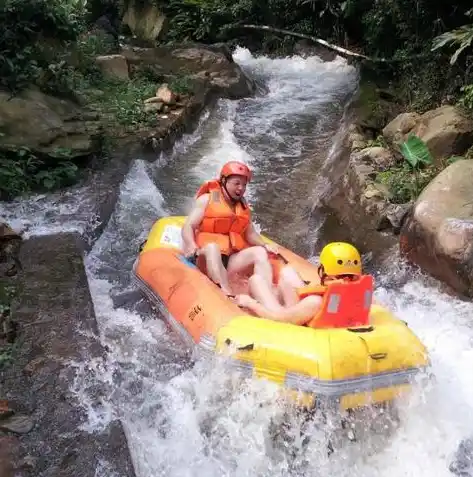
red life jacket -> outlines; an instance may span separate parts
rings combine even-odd
[[[361,275],[357,281],[336,281],[330,282],[325,286],[312,286],[313,292],[310,291],[310,287],[303,287],[299,293],[299,297],[314,295],[323,296],[323,304],[318,312],[307,325],[314,328],[343,328],[361,326],[367,326],[369,323],[369,314],[371,306],[374,286],[373,277],[370,275]],[[307,289],[304,293],[303,289]]]

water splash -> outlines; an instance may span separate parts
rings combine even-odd
[[[113,297],[130,289],[128,275],[139,246],[155,219],[168,213],[185,213],[200,181],[214,177],[224,161],[234,158],[246,160],[255,170],[255,180],[249,189],[257,219],[269,233],[291,240],[298,234],[307,242],[310,234],[305,208],[310,210],[317,173],[333,146],[333,137],[343,119],[344,102],[356,86],[356,71],[340,59],[325,64],[318,59],[253,57],[246,49],[236,49],[235,58],[244,68],[266,83],[268,94],[235,102],[221,100],[194,136],[188,137],[171,155],[158,157],[154,164],[136,160],[120,189],[120,199],[109,223],[87,257],[86,266],[102,342],[109,348],[107,359],[75,364],[77,376],[72,388],[89,412],[88,430],[100,428],[116,417],[123,421],[138,476],[308,476],[448,476],[448,461],[458,442],[471,431],[473,399],[471,305],[440,292],[436,284],[402,270],[403,280],[399,282],[391,269],[376,291],[377,298],[406,320],[429,348],[437,381],[431,389],[420,391],[400,407],[400,426],[391,432],[371,430],[364,439],[342,447],[328,458],[326,431],[319,421],[309,422],[284,408],[276,398],[274,385],[261,381],[244,382],[234,376],[218,360],[191,362],[186,348],[143,301],[135,300],[123,307],[115,307]],[[64,229],[82,227],[81,213],[74,201],[58,194],[46,200],[37,198],[1,209],[36,234],[55,226]],[[76,189],[76,198],[86,205],[88,189]],[[314,159],[318,153],[324,157],[320,163]],[[369,416],[363,424],[367,429],[371,424]],[[99,382],[100,400],[95,394]]]

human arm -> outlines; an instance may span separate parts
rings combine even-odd
[[[249,245],[257,246],[261,246],[265,247],[268,251],[276,254],[278,253],[278,249],[276,245],[266,243],[261,235],[257,232],[253,222],[250,222],[245,232],[245,239]]]
[[[209,200],[209,194],[204,194],[196,200],[193,208],[188,215],[181,232],[183,241],[183,247],[186,255],[192,255],[198,250],[198,246],[195,240],[195,229],[198,228],[204,217],[205,210]]]
[[[246,308],[253,312],[260,317],[270,319],[274,321],[289,323],[297,325],[303,325],[310,321],[317,313],[323,301],[321,297],[317,296],[310,296],[289,307],[281,307],[277,310],[272,310],[267,308],[254,299],[247,295],[239,295],[237,298],[237,303],[241,306]]]

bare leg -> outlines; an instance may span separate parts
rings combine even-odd
[[[230,257],[227,269],[229,275],[241,273],[251,266],[254,266],[253,274],[258,275],[264,279],[268,285],[272,285],[273,275],[273,271],[272,266],[269,260],[267,252],[265,248],[260,246],[255,246],[243,250],[235,254]]]
[[[221,287],[222,291],[227,294],[232,294],[227,272],[222,262],[220,248],[217,243],[210,243],[199,250],[199,255],[205,257],[207,272],[209,278]]]
[[[283,308],[279,302],[274,294],[271,286],[269,286],[265,279],[263,279],[260,275],[255,274],[250,277],[249,282],[249,286],[250,294],[254,299],[265,307],[269,310],[277,312],[282,310]]]
[[[288,265],[281,270],[278,285],[278,292],[285,306],[292,306],[299,302],[299,297],[296,291],[296,289],[304,286],[304,283],[294,268]]]
[[[253,275],[249,281],[251,298],[245,295],[239,295],[236,300],[258,316],[272,319],[277,321],[301,325],[305,324],[312,319],[320,308],[322,302],[322,298],[318,296],[310,296],[305,298],[290,306],[282,306],[277,299],[270,286],[259,275]]]

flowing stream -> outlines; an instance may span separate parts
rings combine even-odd
[[[241,158],[252,166],[255,179],[248,189],[249,200],[254,204],[255,218],[262,231],[305,256],[313,255],[312,242],[318,226],[310,223],[310,211],[317,198],[331,186],[318,172],[336,158],[337,136],[344,127],[344,108],[357,87],[357,72],[342,59],[324,63],[315,57],[275,59],[252,56],[246,49],[236,49],[235,59],[243,68],[267,86],[267,93],[239,101],[220,100],[215,110],[203,117],[195,133],[182,139],[170,155],[161,155],[152,163],[136,158],[122,185],[114,215],[87,256],[86,265],[101,335],[110,352],[108,360],[77,364],[82,371],[74,385],[79,398],[89,411],[89,430],[97,429],[119,416],[124,423],[138,477],[307,476],[450,476],[447,466],[459,440],[471,433],[473,421],[473,332],[471,327],[472,305],[443,294],[434,281],[420,276],[405,277],[405,267],[395,258],[389,266],[379,266],[376,272],[382,279],[375,295],[405,320],[429,348],[436,380],[432,386],[416,393],[411,400],[400,407],[400,426],[388,435],[371,428],[362,440],[345,445],[328,457],[322,429],[314,423],[307,429],[297,415],[290,415],[286,439],[275,438],[274,424],[282,412],[275,398],[276,389],[264,382],[238,383],[219,363],[191,362],[186,349],[174,333],[154,317],[145,301],[132,292],[129,274],[139,246],[157,217],[167,214],[186,214],[199,183],[216,175],[224,161]],[[87,214],[87,189],[80,188],[64,198],[36,198],[14,205],[1,215],[30,226],[30,233],[80,229]],[[105,393],[98,404],[91,390],[98,379]],[[307,443],[300,435],[305,432],[311,437]]]

